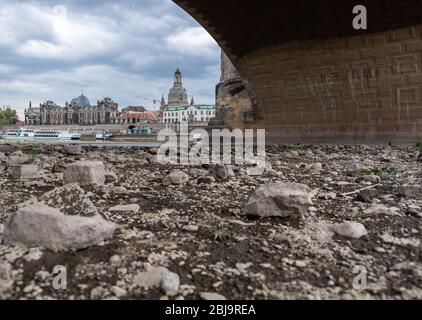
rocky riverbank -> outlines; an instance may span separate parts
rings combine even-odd
[[[93,147],[46,145],[2,145],[0,151],[0,298],[51,299],[335,299],[422,299],[422,177],[420,147],[360,146],[283,146],[267,148],[267,165],[262,175],[249,175],[246,166],[206,166],[188,167],[157,164],[154,149],[126,148],[100,149]],[[67,290],[55,290],[53,269],[63,265],[67,271]]]

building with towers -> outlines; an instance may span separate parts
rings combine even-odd
[[[73,99],[62,107],[50,100],[44,102],[37,108],[32,108],[32,103],[29,104],[29,108],[25,110],[25,125],[85,125],[106,124],[110,124],[112,119],[118,112],[118,104],[111,99],[106,97],[98,100],[96,105],[91,106],[89,99],[82,93],[80,96]]]
[[[182,74],[178,67],[174,75],[174,83],[172,88],[170,88],[168,96],[168,102],[166,103],[163,95],[162,97],[160,111],[160,122],[164,124],[186,122],[207,122],[215,117],[215,105],[200,104],[196,104],[192,96],[191,100],[189,104],[188,99],[187,90],[183,87]]]

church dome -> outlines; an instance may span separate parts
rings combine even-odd
[[[71,104],[81,107],[90,107],[90,102],[88,98],[83,94],[82,95],[78,97],[73,99],[71,102]]]

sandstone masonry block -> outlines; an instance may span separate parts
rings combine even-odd
[[[19,180],[30,180],[37,179],[39,176],[38,166],[36,165],[20,165],[16,166],[12,166],[12,179]]]
[[[103,163],[98,161],[78,161],[68,166],[64,173],[64,184],[76,183],[82,186],[91,185],[105,185],[105,168]]]

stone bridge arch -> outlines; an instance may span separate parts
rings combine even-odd
[[[241,74],[251,82],[256,92],[258,104],[252,127],[266,127],[269,142],[331,142],[356,143],[413,142],[422,140],[422,0],[317,0],[313,1],[305,0],[172,0],[189,13],[211,34],[230,58]],[[368,30],[355,30],[352,26],[354,5],[365,5],[368,11]]]

